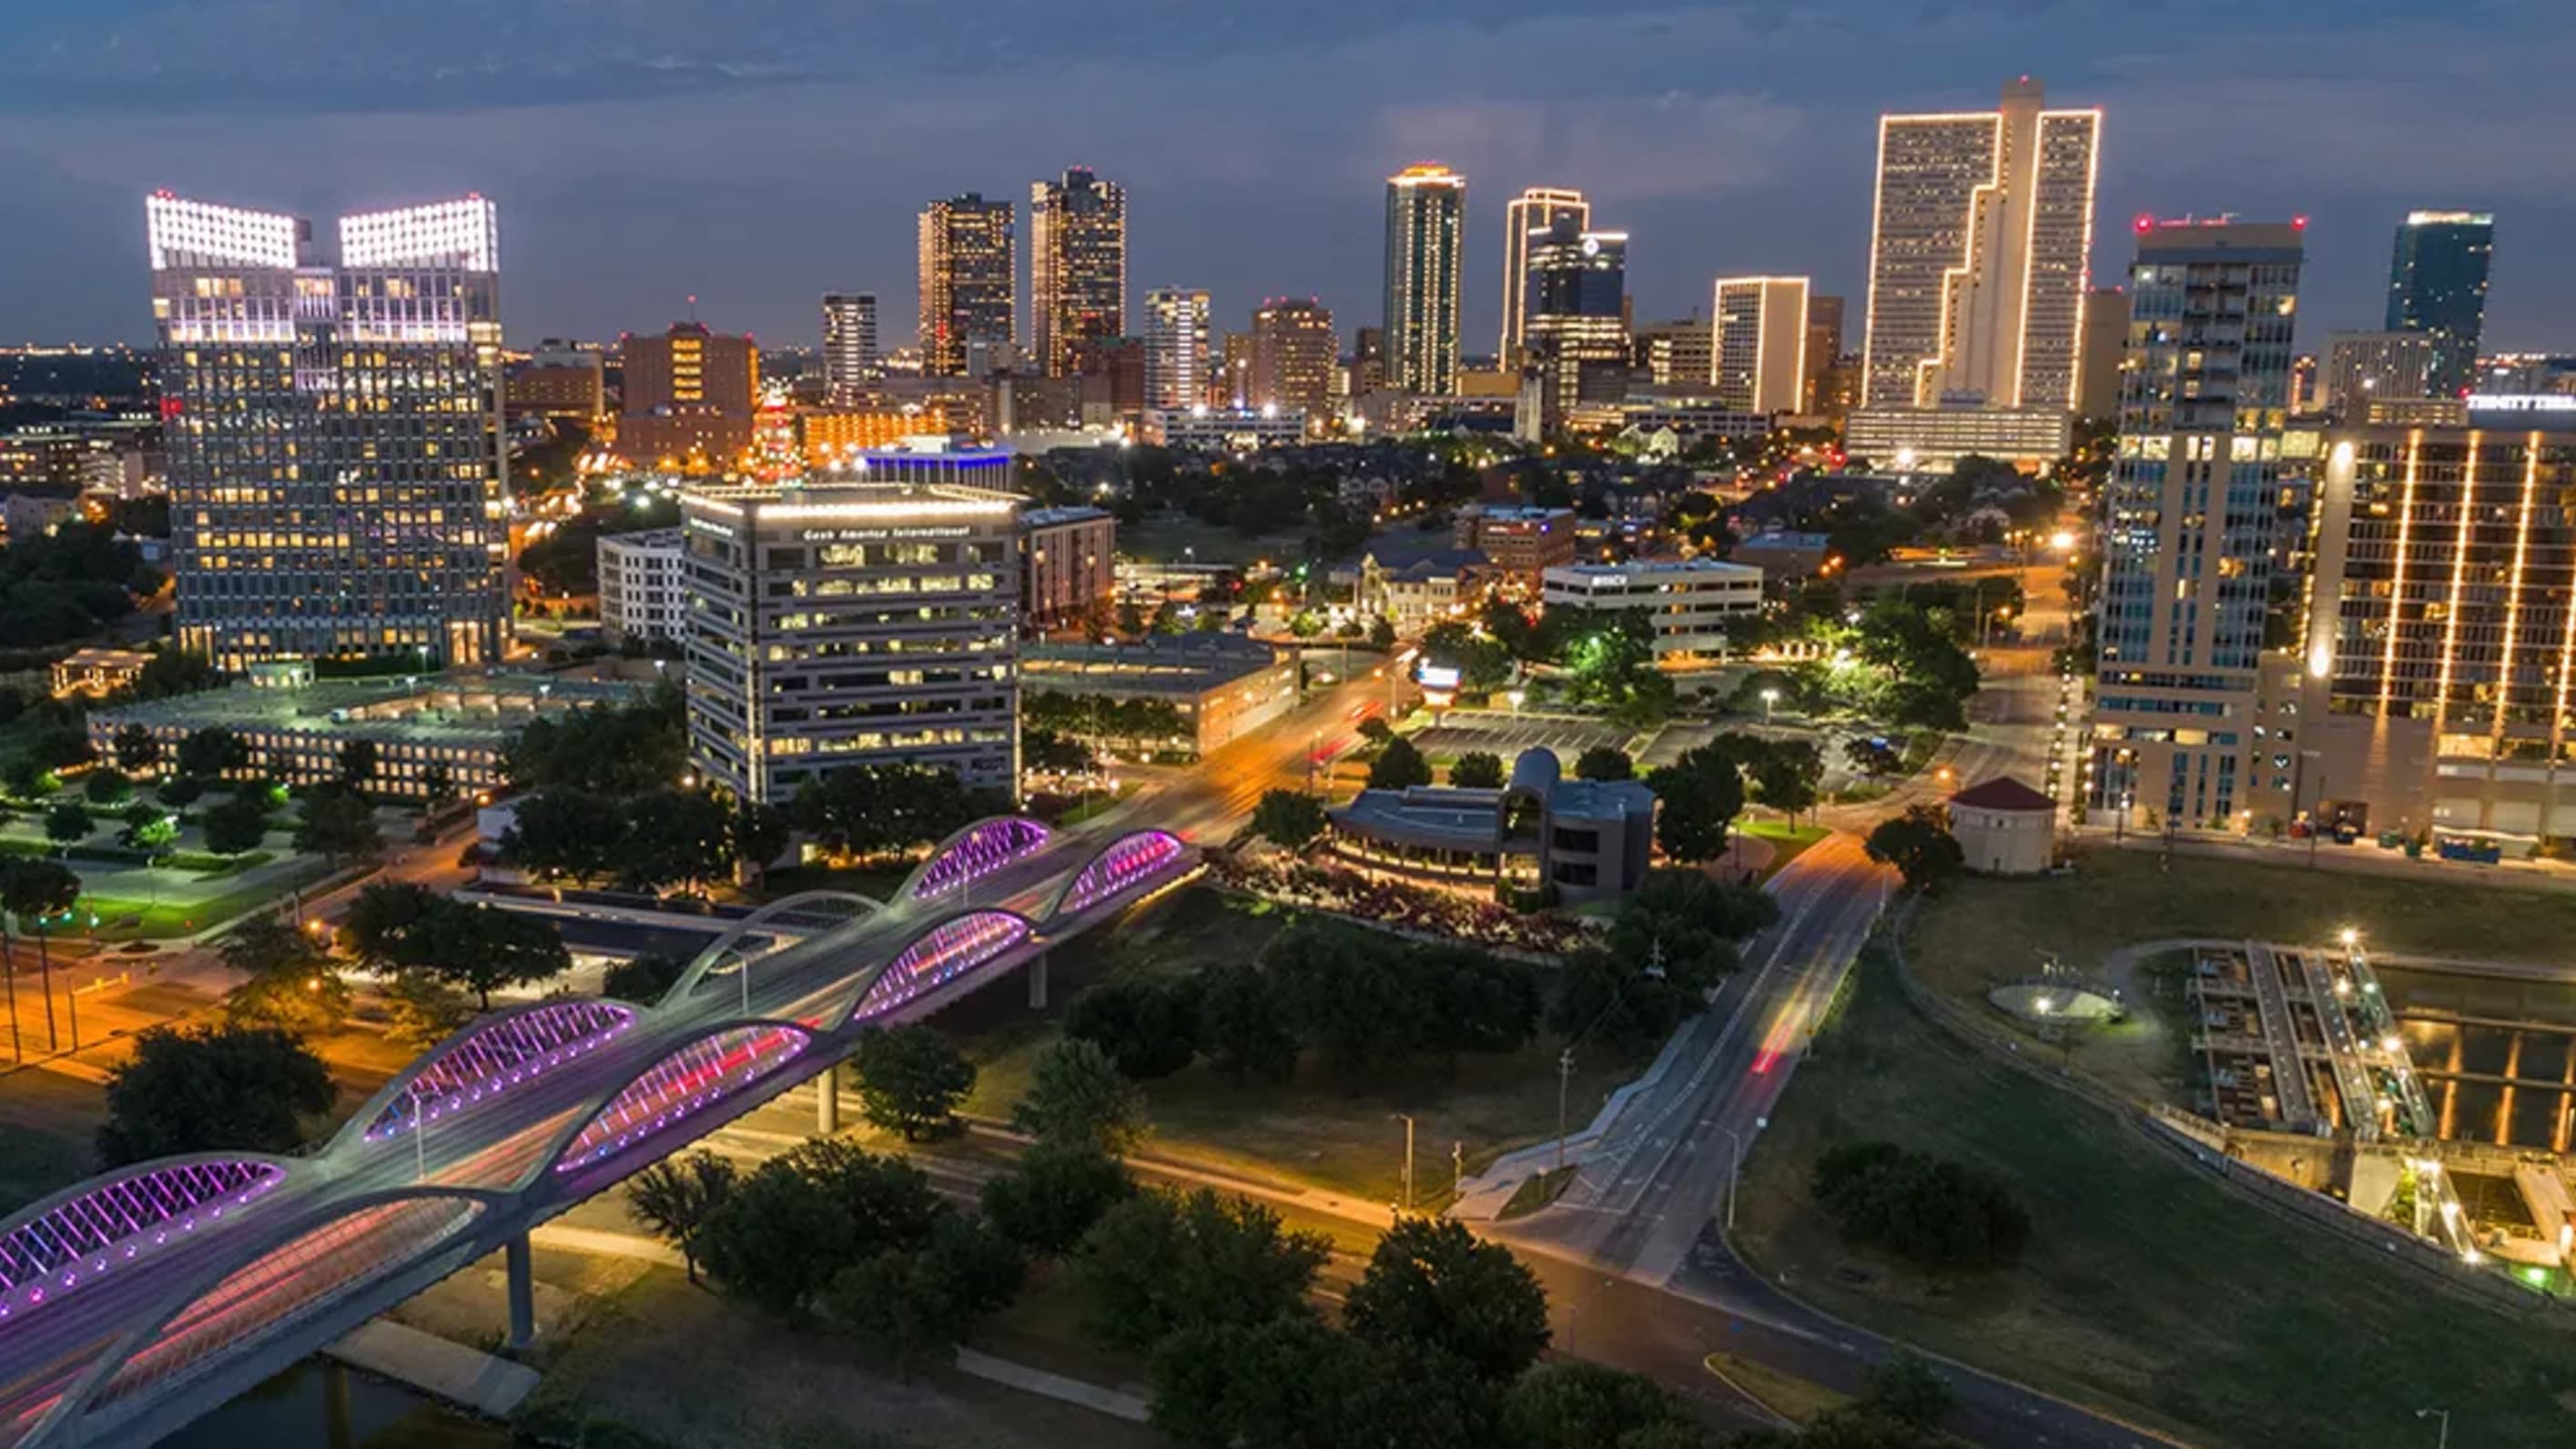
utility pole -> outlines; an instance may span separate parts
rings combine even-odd
[[[1452,1157],[1453,1161],[1453,1202],[1463,1194],[1463,1141],[1453,1141]]]
[[[1414,1205],[1414,1176],[1416,1118],[1412,1115],[1404,1113],[1392,1114],[1405,1123],[1405,1142],[1402,1181],[1402,1211],[1406,1216],[1412,1213]]]
[[[1571,1044],[1561,1050],[1558,1063],[1559,1079],[1555,1165],[1555,1170],[1561,1172],[1565,1166],[1566,1124],[1567,1100],[1573,1061]]]

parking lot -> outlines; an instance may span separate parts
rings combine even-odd
[[[1551,748],[1569,773],[1583,751],[1600,745],[1625,746],[1630,732],[1602,723],[1566,717],[1515,716],[1506,712],[1453,710],[1444,714],[1437,725],[1413,735],[1415,745],[1428,756],[1448,758],[1471,751],[1487,751],[1501,756],[1507,767],[1524,749]]]

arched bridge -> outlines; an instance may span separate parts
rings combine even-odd
[[[500,1249],[508,1252],[513,1340],[528,1335],[527,1230],[838,1062],[862,1031],[925,1014],[1005,972],[1042,965],[1045,951],[1187,876],[1198,853],[1168,831],[1060,833],[1021,817],[994,817],[952,835],[881,905],[827,893],[783,901],[734,925],[652,1006],[563,997],[489,1014],[419,1057],[310,1156],[211,1153],[142,1163],[76,1185],[0,1223],[0,1449],[149,1443],[466,1264]]]

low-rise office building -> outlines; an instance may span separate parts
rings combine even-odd
[[[1183,411],[1148,410],[1143,414],[1142,433],[1146,441],[1179,450],[1246,452],[1303,442],[1308,430],[1308,414],[1301,408],[1236,408],[1214,409],[1201,407]]]
[[[243,743],[249,755],[244,777],[270,776],[293,786],[340,780],[346,746],[359,740],[373,745],[376,762],[365,788],[374,795],[425,800],[443,770],[448,793],[462,797],[502,785],[501,756],[510,738],[529,721],[590,705],[621,704],[635,697],[636,685],[501,672],[468,672],[422,677],[396,676],[347,680],[314,680],[307,664],[271,669],[251,682],[96,711],[87,718],[90,744],[108,757],[118,732],[135,725],[149,732],[168,758],[189,735],[207,727],[223,728]]]
[[[1651,860],[1656,796],[1642,781],[1566,781],[1554,752],[1540,747],[1520,754],[1503,789],[1416,787],[1403,790],[1364,790],[1350,802],[1327,810],[1330,850],[1354,864],[1418,880],[1566,903],[1620,898],[1641,886]]]
[[[1457,547],[1482,552],[1499,578],[1529,595],[1535,595],[1544,570],[1574,561],[1579,545],[1576,514],[1569,508],[1481,504],[1471,503],[1458,509],[1453,519],[1453,541]]]
[[[1133,643],[1028,642],[1020,651],[1024,715],[1033,723],[1135,752],[1198,758],[1277,719],[1296,705],[1298,662],[1265,643],[1229,634],[1149,635]],[[1170,706],[1170,718],[1135,730],[1115,728],[1119,720],[1164,713],[1092,709],[1093,701],[1147,701]]]
[[[1763,574],[1760,568],[1716,559],[1639,559],[1622,564],[1570,564],[1547,569],[1543,575],[1541,597],[1545,608],[1581,608],[1638,612],[1647,618],[1653,630],[1653,647],[1658,656],[1715,656],[1727,652],[1727,625],[1757,618],[1763,604]]]
[[[2067,456],[2072,446],[2072,416],[2064,407],[1957,407],[1926,408],[1866,407],[1853,410],[1846,421],[1844,447],[1848,455],[1905,471],[1948,472],[1961,457],[1978,456],[2005,462],[2034,473]]]
[[[1028,510],[1020,518],[1020,574],[1023,617],[1030,626],[1041,629],[1079,622],[1097,606],[1106,605],[1115,595],[1116,516],[1104,510],[1084,505]]]
[[[52,665],[52,694],[59,699],[76,694],[102,699],[133,683],[154,656],[142,651],[89,646],[75,651]]]
[[[862,482],[820,481],[692,489],[682,494],[691,752],[703,772],[745,798],[778,803],[841,767],[906,763],[950,769],[969,784],[1011,787],[1017,776],[1018,496],[954,480],[1008,475],[992,466],[997,455],[887,454],[859,459]]]
[[[1481,600],[1494,566],[1484,553],[1472,548],[1419,547],[1374,543],[1352,569],[1334,569],[1331,582],[1353,587],[1354,608],[1361,616],[1385,616],[1400,635],[1411,637],[1446,619],[1464,616]]]
[[[678,643],[685,637],[687,600],[683,580],[683,530],[671,528],[601,536],[596,545],[600,618],[603,630],[611,642]]]

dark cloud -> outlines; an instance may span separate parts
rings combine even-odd
[[[2108,107],[2101,215],[2189,210],[2313,216],[2308,316],[2319,327],[2372,322],[2394,217],[2412,205],[2481,204],[2502,214],[2494,338],[2510,344],[2576,337],[2576,288],[2546,264],[2576,243],[2576,162],[2562,143],[2575,109],[2559,80],[2576,55],[2562,0],[2466,0],[2431,18],[2417,0],[2156,0],[1757,0],[1703,7],[1644,0],[1443,0],[1439,3],[965,0],[91,0],[0,15],[0,168],[13,177],[13,225],[0,229],[0,327],[22,336],[136,336],[144,327],[138,194],[154,185],[315,213],[475,188],[501,201],[513,335],[652,327],[697,292],[714,319],[796,341],[813,334],[813,297],[829,287],[877,289],[898,332],[912,289],[912,217],[924,198],[972,188],[1008,196],[1067,163],[1091,164],[1131,188],[1134,286],[1210,285],[1233,326],[1259,295],[1320,294],[1347,328],[1375,320],[1381,176],[1406,161],[1436,156],[1471,176],[1468,345],[1491,345],[1502,200],[1527,183],[1583,186],[1606,224],[1628,227],[1641,317],[1705,308],[1707,279],[1726,270],[1796,270],[1857,298],[1867,239],[1870,149],[1879,111],[1986,103],[2006,72],[2043,74],[2057,98]],[[2117,221],[2102,230],[2096,273],[2114,277],[2126,262]]]

